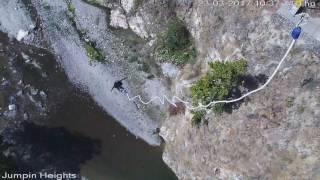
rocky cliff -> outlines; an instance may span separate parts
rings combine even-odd
[[[167,143],[163,157],[180,179],[290,179],[294,177],[298,179],[318,179],[320,175],[318,170],[320,166],[319,155],[319,134],[320,78],[318,74],[320,61],[319,56],[320,44],[309,34],[305,33],[295,46],[277,76],[265,90],[245,99],[238,109],[234,109],[232,113],[224,113],[219,117],[209,110],[206,115],[206,119],[198,128],[191,125],[192,114],[188,111],[183,114],[174,115],[167,118],[161,129],[161,134]],[[177,16],[185,22],[194,39],[198,53],[197,62],[175,69],[176,74],[170,77],[172,93],[188,99],[188,91],[190,84],[207,72],[209,62],[216,60],[229,61],[240,59],[247,59],[249,64],[249,74],[254,75],[261,75],[270,76],[291,42],[290,32],[295,24],[277,13],[283,2],[269,2],[259,1],[247,4],[239,5],[235,1],[223,4],[209,1],[162,1],[163,4],[148,2],[140,3],[136,10],[127,11],[129,5],[139,2],[136,1],[124,4],[120,10],[114,9],[111,18],[118,19],[114,25],[124,28],[131,28],[140,36],[146,38],[164,30],[154,30],[153,27],[159,25],[159,18]],[[132,26],[131,19],[143,19],[138,27]],[[161,64],[163,73],[168,76],[168,64]],[[149,7],[163,7],[159,15]],[[162,22],[162,26],[166,27],[166,21]]]
[[[180,179],[316,179],[320,178],[319,169],[320,165],[319,156],[319,134],[320,78],[318,74],[320,61],[319,54],[320,44],[315,38],[317,33],[309,34],[310,28],[306,30],[291,52],[277,76],[266,89],[246,99],[240,105],[239,109],[234,109],[232,113],[224,113],[219,116],[208,110],[205,120],[199,127],[192,126],[191,121],[192,114],[188,111],[183,114],[174,115],[167,118],[161,129],[161,134],[167,143],[163,157],[167,163],[177,174]],[[188,98],[190,84],[208,71],[208,62],[217,60],[226,61],[241,59],[247,59],[249,64],[248,74],[270,76],[287,49],[291,41],[290,32],[296,23],[284,18],[278,10],[286,2],[270,2],[266,5],[262,2],[242,5],[232,4],[215,4],[210,1],[196,1],[176,1],[173,5],[167,2],[167,11],[183,20],[194,38],[198,53],[198,57],[196,63],[186,65],[176,71],[177,75],[170,78],[172,93]],[[137,10],[146,19],[151,19],[155,22],[154,14],[148,12],[146,4]],[[312,22],[320,23],[316,15],[312,13]],[[145,29],[151,28],[145,20]],[[168,68],[163,68],[164,75]],[[304,23],[302,27],[308,28]],[[257,88],[258,84],[253,88]]]
[[[166,148],[163,158],[174,170],[180,179],[316,179],[320,178],[319,169],[320,165],[319,156],[319,125],[320,113],[319,109],[320,81],[318,73],[320,60],[319,55],[319,42],[314,41],[305,34],[295,46],[277,76],[265,90],[248,98],[241,104],[239,109],[233,110],[232,114],[226,113],[218,116],[211,112],[207,113],[205,122],[198,127],[191,126],[189,113],[168,118],[161,129],[161,133],[166,141]],[[177,12],[187,23],[190,30],[194,36],[200,55],[198,59],[199,68],[206,72],[208,61],[217,60],[226,61],[243,58],[247,59],[249,63],[249,73],[255,75],[259,74],[270,75],[286,50],[291,40],[290,31],[295,26],[277,14],[277,10],[281,3],[266,7],[253,5],[228,7],[224,6],[217,7],[210,2],[195,0],[191,8],[184,6],[178,7]],[[182,73],[177,83],[185,80]]]
[[[145,99],[164,95],[177,95],[185,100],[191,101],[189,88],[194,82],[208,72],[208,62],[244,59],[248,60],[248,73],[253,76],[261,75],[269,77],[286,51],[292,39],[290,33],[296,22],[291,21],[280,15],[278,11],[284,1],[261,1],[239,4],[235,1],[221,1],[183,0],[172,1],[166,0],[157,1],[127,0],[118,1],[108,0],[100,0],[40,1],[32,0],[26,2],[41,20],[42,32],[49,47],[60,59],[62,65],[71,81],[85,88],[101,106],[132,132],[154,145],[160,142],[153,130],[162,124],[160,135],[167,141],[163,157],[166,162],[176,173],[179,179],[319,179],[320,157],[319,147],[320,91],[320,79],[319,75],[320,63],[320,44],[312,35],[305,32],[296,44],[275,78],[266,89],[247,98],[229,113],[215,115],[211,110],[207,110],[204,121],[197,127],[191,125],[192,112],[187,110],[169,114],[167,107],[156,101],[150,107],[138,103],[139,109],[119,93],[110,93],[109,89],[117,78],[128,76],[131,80],[126,84],[130,95],[142,94]],[[171,19],[178,19],[184,23],[191,35],[197,54],[195,61],[181,65],[174,65],[170,60],[164,61],[158,59],[155,49],[160,40],[161,35],[166,31]],[[103,64],[91,61],[85,48],[88,43],[93,45],[105,55],[107,62]],[[15,27],[2,22],[0,28],[16,36],[20,28],[28,28],[28,21],[35,23],[36,21],[20,19],[21,27]],[[24,9],[18,13],[30,13]],[[312,22],[318,22],[316,14]],[[252,87],[257,89],[259,81]]]

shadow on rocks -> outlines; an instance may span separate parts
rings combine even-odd
[[[233,87],[228,96],[227,99],[229,99],[229,100],[238,98],[247,93],[258,88],[267,81],[268,77],[267,76],[263,74],[260,74],[256,76],[250,75],[245,75],[240,77],[238,82],[239,82],[237,86]],[[248,98],[246,98],[242,100],[234,103],[225,104],[224,108],[226,112],[231,114],[232,112],[240,107],[243,102],[248,101]]]

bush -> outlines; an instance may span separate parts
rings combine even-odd
[[[294,103],[295,98],[293,97],[288,97],[286,100],[286,107],[290,108],[291,107],[295,104]]]
[[[73,24],[77,23],[75,21],[76,15],[75,10],[76,12],[76,9],[74,5],[71,1],[67,1],[68,15],[69,19],[72,23]]]
[[[191,87],[191,91],[193,99],[195,103],[209,104],[212,101],[221,100],[225,100],[231,92],[233,87],[241,85],[240,76],[242,76],[246,73],[247,67],[247,62],[244,60],[238,60],[240,61],[227,62],[223,62],[217,61],[209,64],[211,70],[203,77],[199,80]],[[225,109],[224,108],[225,104],[216,104],[213,108],[214,112],[218,114],[222,113]]]
[[[85,47],[85,48],[87,52],[88,57],[92,60],[97,60],[99,62],[103,62],[105,59],[105,57],[103,53],[100,49],[96,48],[95,43],[91,42],[86,42]]]
[[[142,63],[141,61],[141,64],[139,68],[139,70],[144,71],[146,73],[150,73],[151,72],[151,68],[149,64],[143,61]]]
[[[140,61],[139,60],[138,56],[134,55],[131,55],[128,59],[129,63],[132,63]]]
[[[171,21],[169,25],[168,30],[159,37],[159,41],[158,45],[157,50],[158,55],[163,59],[168,60],[172,63],[179,66],[183,65],[192,60],[196,58],[197,53],[193,43],[191,39],[191,36],[188,30],[185,25],[181,20],[177,19]]]
[[[193,118],[192,116],[191,122],[193,126],[197,126],[201,123],[205,116],[206,112],[207,111],[195,111],[197,112],[193,112]]]
[[[85,0],[85,2],[87,2],[89,4],[96,6],[100,6],[100,3],[96,0]]]
[[[300,114],[304,113],[306,108],[303,106],[299,106],[297,110],[299,114]]]
[[[69,3],[68,6],[68,10],[74,17],[75,15],[75,6],[71,3]]]

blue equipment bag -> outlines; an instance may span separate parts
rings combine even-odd
[[[302,30],[301,27],[297,26],[299,27],[295,27],[292,32],[291,34],[293,39],[298,39],[300,35]]]

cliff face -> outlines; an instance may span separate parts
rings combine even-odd
[[[191,115],[189,111],[182,115],[170,116],[161,128],[161,134],[166,142],[165,152],[163,158],[176,173],[180,179],[290,179],[294,177],[301,179],[319,179],[319,134],[320,78],[318,74],[320,61],[319,56],[319,43],[305,33],[295,46],[277,76],[265,90],[246,99],[241,106],[230,114],[226,113],[220,116],[216,116],[211,112],[207,113],[205,122],[199,127],[192,127],[190,121]],[[208,70],[207,63],[214,60],[224,60],[229,61],[243,58],[249,61],[249,74],[254,75],[262,74],[268,76],[272,73],[287,49],[291,41],[290,32],[295,24],[280,16],[277,12],[283,2],[267,6],[253,4],[244,6],[215,6],[210,2],[200,1],[176,1],[173,11],[187,23],[188,28],[194,37],[199,54],[197,62],[192,65],[186,65],[179,71],[178,76],[171,77],[172,82],[171,87],[172,93],[178,94],[182,91],[187,94],[189,85]],[[141,9],[146,17],[154,17]],[[147,22],[144,26],[148,27]]]
[[[210,112],[206,116],[206,121],[198,127],[192,127],[190,121],[190,114],[169,117],[160,130],[166,142],[166,148],[163,158],[175,172],[180,179],[314,179],[320,179],[319,143],[320,95],[319,59],[319,43],[311,41],[305,33],[295,46],[277,76],[266,89],[249,97],[241,105],[239,109],[234,110],[231,115],[227,113],[217,116]],[[212,3],[195,0],[191,9],[183,5],[177,8],[178,14],[185,19],[197,43],[197,49],[201,52],[197,63],[193,68],[200,68],[204,73],[207,69],[207,62],[214,60],[233,60],[243,58],[247,59],[249,63],[249,73],[254,75],[263,74],[268,76],[273,72],[275,67],[282,57],[291,41],[290,32],[294,26],[278,15],[277,10],[280,4],[266,8],[253,6],[237,7],[215,7]],[[186,77],[181,74],[180,83]]]
[[[208,71],[208,62],[217,60],[228,61],[243,59],[248,60],[248,73],[254,76],[261,74],[269,77],[291,43],[290,31],[295,25],[277,13],[282,2],[266,5],[253,3],[244,5],[230,4],[215,4],[209,1],[196,0],[158,1],[124,0],[120,2],[111,0],[65,1],[49,1],[49,5],[32,0],[31,4],[43,22],[43,32],[50,47],[61,58],[61,62],[71,80],[75,83],[86,87],[95,100],[132,132],[153,144],[158,144],[159,140],[153,130],[166,118],[159,134],[167,141],[163,158],[181,179],[293,179],[319,179],[320,157],[319,147],[320,87],[319,64],[320,44],[307,34],[303,34],[291,52],[276,77],[266,89],[247,98],[231,114],[225,113],[220,116],[214,115],[211,111],[207,111],[206,120],[198,127],[193,127],[190,122],[192,116],[190,112],[172,116],[166,114],[166,107],[157,102],[149,106],[137,105],[141,107],[137,112],[135,105],[129,103],[125,97],[118,93],[110,93],[109,90],[116,79],[125,76],[130,77],[130,82],[126,83],[131,95],[142,94],[146,99],[158,95],[176,95],[190,101],[189,86]],[[153,53],[153,48],[158,39],[158,35],[166,30],[170,18],[176,16],[184,22],[193,37],[198,54],[196,62],[179,67],[157,61]],[[93,42],[105,53],[108,60],[107,65],[96,63],[90,64],[83,46],[86,42]],[[19,28],[13,27],[4,29],[16,35]],[[151,66],[146,69],[145,63]],[[314,22],[320,22],[315,17]],[[145,69],[142,73],[139,68]]]
[[[270,85],[264,90],[249,97],[236,109],[231,114],[225,113],[220,116],[215,116],[211,111],[207,112],[206,119],[198,128],[192,126],[190,120],[192,116],[189,111],[182,115],[169,116],[162,126],[160,133],[167,143],[163,157],[165,161],[176,173],[180,179],[291,179],[295,177],[299,179],[320,179],[319,145],[320,87],[320,78],[318,74],[320,61],[319,54],[320,44],[309,34],[310,30],[305,32],[296,44],[280,71]],[[187,1],[164,2],[165,5],[161,11],[164,18],[175,14],[187,24],[189,30],[194,38],[198,52],[197,62],[185,66],[172,72],[176,72],[175,76],[168,76],[167,72],[169,68],[162,68],[162,73],[171,79],[171,93],[188,99],[189,85],[208,71],[208,63],[215,60],[230,61],[243,58],[249,61],[248,73],[252,75],[261,75],[270,76],[287,49],[292,39],[290,33],[296,23],[284,18],[278,13],[278,9],[283,6],[283,1],[266,5],[253,3],[244,5],[230,4],[226,3],[217,5],[212,2],[195,0]],[[156,20],[158,16],[149,11],[150,7],[158,7],[155,3],[143,3],[132,13],[124,13],[129,21],[125,28],[130,27],[130,19],[141,16],[144,20],[141,26],[145,33],[136,31],[143,38],[148,33],[152,38],[154,33],[162,32],[162,27],[157,30],[151,29],[158,24]],[[168,21],[161,21],[160,25],[166,27]],[[320,23],[315,17],[312,22]],[[168,63],[160,65],[167,67]],[[303,29],[306,24],[302,24]]]

